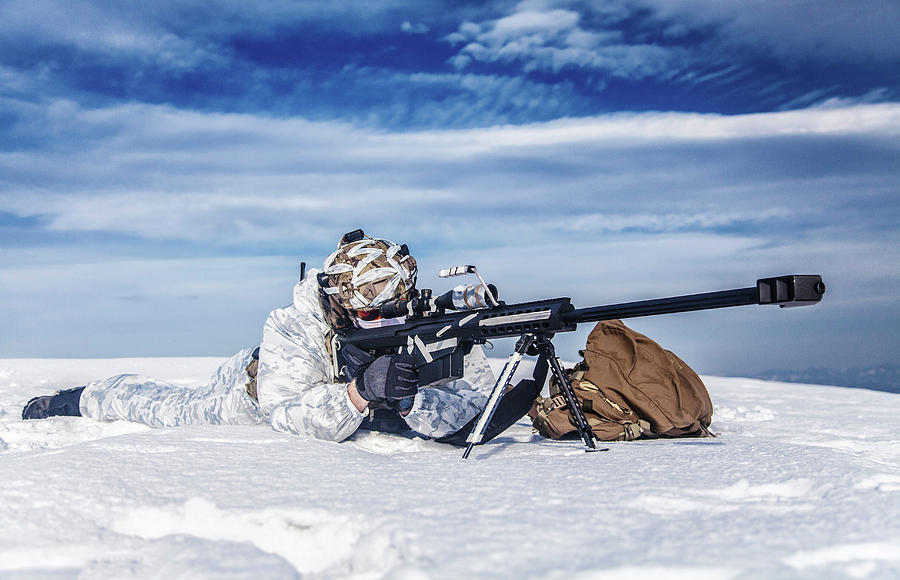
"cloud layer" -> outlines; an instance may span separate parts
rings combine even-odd
[[[10,0],[0,4],[0,300],[0,356],[222,355],[255,342],[266,311],[288,301],[301,258],[317,265],[344,231],[360,226],[372,233],[407,242],[423,266],[423,285],[443,288],[432,272],[454,263],[475,262],[510,301],[567,294],[584,306],[752,284],[756,277],[795,272],[822,272],[830,286],[826,302],[814,309],[704,313],[635,323],[708,373],[775,367],[861,365],[892,360],[897,349],[898,219],[900,107],[898,7],[875,1],[849,12],[845,2],[763,3],[675,0],[441,2],[402,0],[363,3],[334,1],[247,3],[227,0],[138,3],[115,0]],[[587,329],[579,335],[560,337],[562,347],[575,352]]]
[[[255,112],[263,108],[271,114],[319,120],[341,120],[393,129],[468,127],[541,121],[621,110],[670,110],[735,113],[802,107],[835,98],[892,100],[898,98],[898,42],[893,32],[900,23],[900,7],[872,0],[856,11],[835,0],[800,3],[754,3],[751,9],[739,2],[627,0],[599,3],[558,0],[480,3],[411,2],[276,2],[259,5],[220,0],[202,3],[186,0],[156,4],[90,0],[11,0],[0,6],[0,76],[5,82],[0,91],[10,96],[68,98],[95,105],[135,101],[222,112]]]
[[[423,284],[441,286],[429,273],[452,263],[472,261],[501,284],[508,299],[521,300],[566,293],[585,305],[752,284],[757,276],[816,271],[837,283],[827,305],[852,314],[862,301],[896,314],[891,289],[899,281],[896,228],[900,105],[881,104],[735,116],[671,113],[624,114],[484,129],[387,133],[340,123],[184,111],[165,106],[132,104],[89,110],[68,101],[45,107],[22,106],[22,132],[54,144],[2,154],[5,267],[18,274],[5,285],[5,296],[40,295],[47,311],[67,310],[68,301],[50,300],[41,286],[51,279],[54,296],[71,267],[58,273],[58,259],[90,264],[100,254],[132,271],[147,267],[139,260],[199,256],[196,262],[171,266],[177,287],[167,290],[151,278],[144,289],[122,289],[117,266],[90,269],[81,300],[95,294],[99,303],[135,304],[128,297],[141,296],[151,326],[160,325],[159,308],[190,312],[192,296],[208,304],[237,298],[222,285],[246,289],[246,264],[228,255],[277,255],[281,272],[266,270],[268,307],[281,279],[285,301],[300,258],[316,266],[342,232],[359,225],[376,234],[408,242],[423,263]],[[203,355],[236,347],[242,333],[219,331]],[[207,257],[229,274],[217,284],[200,286]],[[242,316],[248,332],[256,332],[262,292]],[[719,349],[704,339],[693,348],[707,365]],[[161,353],[190,347],[191,336],[161,348]],[[67,246],[42,247],[46,235]],[[37,278],[22,275],[43,262]],[[9,245],[24,242],[26,252],[11,251]]]

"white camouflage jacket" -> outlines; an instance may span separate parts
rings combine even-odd
[[[336,382],[326,343],[330,330],[318,299],[316,271],[312,270],[307,278],[295,286],[292,305],[271,312],[264,327],[257,378],[258,405],[247,395],[245,386],[249,378],[245,369],[251,358],[252,349],[242,350],[224,362],[204,387],[192,388],[138,375],[121,375],[89,383],[82,394],[80,404],[82,415],[99,420],[125,420],[139,422],[155,427],[210,424],[251,424],[269,421],[276,430],[340,442],[357,430],[367,414],[358,412],[349,399],[346,382]],[[416,395],[412,409],[405,419],[410,428],[424,436],[437,438],[457,431],[481,410],[494,383],[493,374],[480,347],[476,346],[465,360],[464,378],[436,387],[423,389]]]
[[[360,413],[350,402],[346,382],[336,382],[327,344],[330,330],[318,298],[316,271],[312,270],[306,279],[295,286],[292,305],[273,311],[266,322],[261,346],[257,384],[259,403],[275,429],[336,441],[343,440],[355,431],[363,421],[367,412]],[[412,409],[405,419],[410,428],[422,435],[437,438],[454,432],[463,426],[481,410],[494,383],[493,374],[480,347],[476,346],[465,360],[464,378],[436,387],[423,389],[416,395]]]

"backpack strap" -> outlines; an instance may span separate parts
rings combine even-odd
[[[557,394],[547,398],[538,397],[534,404],[532,420],[533,426],[542,436],[550,438],[557,438],[562,434],[554,426],[551,415],[556,410],[568,406],[564,394]]]
[[[530,414],[535,431],[545,437],[557,439],[575,430],[569,419],[569,414],[567,410],[567,402],[564,395],[560,394],[536,400]],[[650,423],[636,417],[634,421],[628,420],[613,420],[586,409],[585,415],[589,425],[596,437],[606,441],[630,441],[643,437],[652,436]]]
[[[602,440],[607,441],[632,441],[642,437],[652,436],[649,422],[643,420],[639,420],[635,422],[627,421],[615,421],[596,415],[589,415],[588,421],[596,436]]]
[[[650,423],[640,418],[636,423],[629,422],[623,423],[623,429],[626,441],[631,441],[641,437],[641,436],[645,434],[649,435],[651,432],[651,428]]]

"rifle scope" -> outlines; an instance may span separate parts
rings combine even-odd
[[[380,307],[380,313],[383,318],[396,318],[402,316],[407,316],[413,318],[425,315],[425,313],[442,312],[446,310],[460,311],[490,308],[491,306],[486,290],[494,297],[499,297],[496,285],[472,284],[470,285],[459,285],[433,299],[431,289],[423,289],[419,295],[409,300],[391,300]]]

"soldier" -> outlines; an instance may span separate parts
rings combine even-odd
[[[419,391],[417,371],[409,354],[384,355],[348,376],[332,362],[334,332],[351,326],[365,328],[402,323],[404,319],[381,319],[378,308],[389,300],[409,298],[416,287],[417,266],[406,246],[370,237],[357,230],[341,238],[337,250],[326,259],[322,271],[313,270],[294,287],[292,305],[272,311],[265,324],[260,347],[244,349],[223,363],[204,388],[191,388],[132,374],[94,381],[85,386],[30,400],[23,410],[23,419],[38,419],[59,415],[83,416],[103,421],[128,420],[156,427],[211,424],[254,424],[268,422],[275,430],[340,442],[361,428],[410,433],[438,439],[458,432],[480,413],[495,380],[480,346],[475,346],[466,358],[463,378]]]

